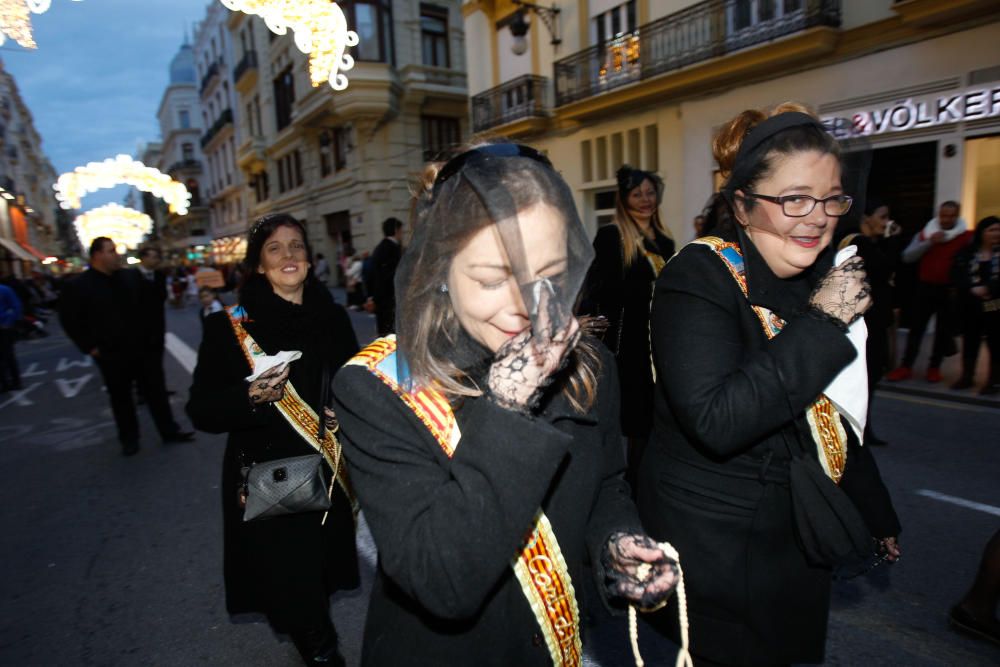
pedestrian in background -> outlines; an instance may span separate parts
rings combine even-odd
[[[891,382],[909,379],[913,374],[913,367],[919,352],[930,317],[935,316],[935,334],[925,379],[933,384],[941,381],[940,367],[943,358],[956,352],[954,337],[957,329],[952,300],[952,269],[955,255],[968,244],[972,235],[964,219],[960,218],[960,205],[954,201],[945,201],[940,205],[937,217],[931,219],[902,252],[903,262],[919,263],[916,287],[913,297],[909,331],[901,364],[885,376]]]
[[[123,455],[130,456],[139,451],[139,425],[132,391],[133,383],[137,383],[145,397],[156,427],[164,443],[188,442],[194,439],[194,433],[182,431],[173,416],[163,381],[162,353],[157,361],[149,352],[147,342],[151,335],[143,320],[138,287],[127,275],[119,277],[120,259],[113,241],[106,237],[97,237],[89,249],[90,267],[65,287],[60,299],[59,314],[63,329],[81,352],[93,358],[100,370],[111,404]]]
[[[316,253],[316,265],[314,271],[316,279],[321,283],[328,286],[329,280],[331,273],[330,264],[322,253]]]
[[[615,212],[612,223],[599,228],[593,243],[595,257],[587,279],[586,300],[591,304],[585,308],[589,313],[605,317],[609,325],[603,337],[604,344],[615,356],[622,395],[620,422],[623,435],[628,439],[628,479],[633,483],[635,471],[652,427],[654,382],[649,340],[649,311],[654,282],[675,248],[662,223],[659,210],[664,190],[663,180],[655,174],[625,165],[618,170]]]
[[[638,505],[645,528],[655,540],[667,540],[682,554],[690,620],[690,641],[696,665],[768,665],[823,662],[834,554],[899,558],[899,523],[868,446],[864,448],[823,393],[858,354],[846,332],[871,304],[861,258],[853,258],[833,268],[832,237],[840,216],[847,213],[853,200],[842,190],[839,146],[817,118],[800,105],[787,103],[770,112],[746,110],[721,127],[713,142],[713,154],[726,180],[709,216],[715,235],[688,244],[667,265],[657,282],[652,307],[652,345],[657,374],[655,427],[638,476]],[[675,608],[652,615],[657,628],[676,639]],[[864,368],[853,374],[848,391],[864,391]],[[841,506],[831,518],[830,505]]]
[[[160,249],[147,245],[138,251],[139,265],[135,268],[122,268],[120,274],[120,278],[129,282],[129,286],[136,296],[138,308],[138,326],[141,331],[139,344],[144,358],[144,368],[154,375],[147,380],[153,384],[165,383],[165,374],[163,368],[163,360],[166,330],[165,304],[167,299],[166,276],[159,269],[161,261]],[[139,403],[146,402],[140,386],[138,396]]]
[[[890,207],[878,197],[869,197],[866,201],[860,225],[854,230],[846,230],[838,245],[840,249],[853,245],[857,247],[857,255],[863,259],[866,273],[871,289],[872,305],[864,314],[868,335],[866,346],[866,357],[869,392],[869,411],[864,434],[864,443],[879,446],[889,444],[874,433],[871,416],[871,404],[873,400],[875,387],[889,369],[891,361],[890,352],[891,336],[895,335],[895,318],[892,295],[893,279],[900,257],[899,226],[890,219]]]
[[[979,393],[983,395],[995,394],[1000,390],[1000,217],[990,216],[983,219],[977,224],[971,241],[968,246],[956,255],[954,270],[955,285],[958,289],[963,331],[962,358],[962,374],[951,388],[957,390],[973,387],[976,366],[982,338],[985,334],[990,358],[988,376]]]
[[[677,582],[673,563],[642,533],[624,481],[616,379],[610,354],[591,336],[582,336],[572,309],[592,254],[570,190],[542,153],[516,144],[485,144],[427,170],[412,242],[403,258],[398,283],[399,335],[377,340],[338,373],[334,390],[351,477],[379,552],[378,570],[367,615],[361,663],[373,667],[476,665],[480,667],[522,667],[581,664],[580,620],[588,610],[577,606],[590,560],[603,601],[653,606],[665,599]],[[635,574],[641,562],[650,565],[648,579]]]
[[[14,290],[0,282],[0,393],[23,388],[19,368],[15,353],[16,326],[22,315],[22,308],[20,300]]]
[[[276,214],[260,218],[249,231],[245,264],[245,280],[239,291],[239,305],[207,316],[186,410],[197,428],[212,433],[228,433],[222,471],[224,574],[228,613],[264,613],[275,632],[290,635],[305,664],[343,665],[336,631],[329,615],[329,595],[339,589],[357,587],[358,577],[351,503],[340,480],[330,479],[332,505],[325,519],[322,511],[292,513],[264,519],[245,520],[247,472],[256,464],[323,452],[329,435],[319,434],[319,418],[327,404],[330,378],[359,349],[348,315],[311,271],[312,255],[304,227],[292,215]],[[255,370],[249,356],[257,347],[270,356],[282,351],[301,351],[301,358],[277,367],[249,383],[245,378]],[[333,458],[323,457],[332,469],[340,469],[339,448]]]
[[[394,282],[396,270],[402,255],[402,238],[403,222],[391,216],[383,221],[382,228],[384,238],[375,248],[372,254],[372,277],[373,287],[369,297],[373,304],[376,317],[377,334],[383,337],[394,330],[395,304],[395,291]]]
[[[213,313],[222,311],[224,307],[217,294],[212,288],[202,287],[199,291],[199,299],[201,306],[199,312],[199,316],[203,329],[206,318]]]

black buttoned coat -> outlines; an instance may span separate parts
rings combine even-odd
[[[596,561],[612,532],[638,530],[638,519],[623,477],[624,461],[618,419],[619,398],[612,357],[604,350],[596,405],[586,414],[576,414],[566,399],[557,394],[538,417],[529,418],[499,407],[485,398],[467,398],[455,412],[462,438],[450,459],[428,430],[392,390],[363,366],[345,366],[337,375],[334,385],[335,402],[351,478],[380,555],[367,618],[362,665],[438,667],[477,666],[526,667],[552,664],[531,610],[510,565],[541,506],[545,510],[566,559],[581,605],[587,555]]]
[[[833,253],[829,249],[811,269],[792,279],[778,279],[743,232],[728,238],[740,243],[745,261],[749,301],[714,250],[694,243],[684,248],[669,262],[656,283],[652,309],[652,346],[657,378],[653,435],[641,463],[637,485],[639,510],[646,530],[657,540],[668,540],[679,550],[687,584],[693,654],[721,663],[737,665],[818,662],[823,660],[831,577],[830,568],[809,565],[796,541],[788,479],[788,460],[794,452],[817,456],[804,412],[856,353],[841,327],[805,313],[813,284],[830,266]],[[848,464],[840,486],[855,502],[874,537],[897,536],[899,524],[868,447],[860,447],[848,425]],[[769,341],[750,303],[767,307],[788,322],[779,335]],[[655,619],[669,634],[677,623],[672,604]]]

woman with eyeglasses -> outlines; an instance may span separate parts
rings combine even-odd
[[[334,391],[350,476],[380,555],[363,640],[362,665],[568,666],[581,664],[584,577],[596,575],[598,591],[608,604],[654,606],[666,599],[677,581],[673,562],[642,532],[622,474],[624,463],[618,419],[619,394],[613,360],[571,312],[592,254],[570,190],[546,157],[529,147],[504,143],[478,145],[445,163],[429,165],[410,240],[396,275],[397,334],[373,342],[337,374]]]
[[[840,148],[815,117],[799,105],[785,104],[771,112],[745,111],[724,125],[714,140],[713,151],[726,181],[708,216],[715,234],[687,245],[667,265],[656,284],[652,308],[652,350],[658,379],[655,426],[639,472],[637,499],[644,526],[656,540],[669,540],[683,554],[689,601],[692,652],[697,664],[756,665],[823,661],[832,571],[840,555],[897,560],[899,524],[873,459],[824,392],[857,355],[847,330],[871,305],[862,260],[854,257],[834,267],[831,241],[839,218],[851,208],[852,197],[842,189]],[[653,622],[669,634],[674,626],[669,610],[653,616]],[[862,392],[866,382],[863,364],[849,381]],[[818,516],[840,520],[827,526]]]

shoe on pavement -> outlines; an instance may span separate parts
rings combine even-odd
[[[927,383],[937,383],[941,382],[942,378],[939,367],[931,367],[927,369],[926,378]]]
[[[912,368],[905,366],[900,366],[886,374],[885,378],[887,381],[894,382],[910,379],[912,376]]]
[[[193,431],[178,431],[170,435],[163,437],[164,444],[171,444],[184,443],[194,441],[196,436]]]
[[[992,619],[980,620],[964,609],[959,605],[954,605],[949,612],[948,618],[951,625],[957,629],[985,640],[1000,645],[1000,623]]]
[[[955,382],[950,386],[950,390],[962,390],[970,388],[973,386],[973,382],[971,378],[963,375]]]

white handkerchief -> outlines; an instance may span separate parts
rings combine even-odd
[[[279,351],[277,354],[254,357],[254,365],[253,374],[245,378],[249,383],[255,380],[262,374],[276,367],[298,359],[303,355],[300,351]]]
[[[857,357],[838,374],[823,392],[850,424],[858,439],[859,443],[863,443],[863,433],[866,425],[869,396],[866,355],[866,344],[868,333],[865,321],[862,317],[849,326],[848,338],[857,351]],[[835,258],[835,265],[839,265],[856,254],[857,246],[850,245],[838,252]]]

